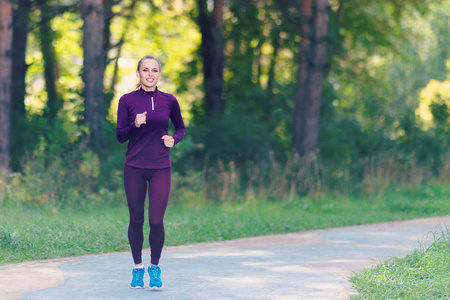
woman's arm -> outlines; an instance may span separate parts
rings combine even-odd
[[[175,132],[173,136],[174,142],[175,145],[182,140],[185,134],[185,127],[178,102],[175,97],[171,110],[170,119],[171,119],[175,129]]]
[[[117,139],[121,144],[129,140],[137,134],[138,128],[136,128],[134,120],[131,123],[129,119],[128,107],[126,102],[122,97],[119,101],[117,116],[117,120],[116,135]]]

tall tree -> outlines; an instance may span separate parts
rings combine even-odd
[[[102,133],[106,115],[104,90],[103,80],[105,67],[104,28],[105,22],[103,0],[82,0],[82,14],[84,22],[83,29],[83,47],[84,55],[83,70],[84,92],[85,109],[84,116],[86,124],[89,130],[89,146],[101,159],[102,155],[103,137]]]
[[[39,25],[39,31],[42,55],[43,55],[44,67],[44,75],[46,84],[47,98],[46,116],[51,124],[55,122],[58,110],[62,107],[62,101],[61,97],[58,93],[56,85],[56,78],[58,77],[57,70],[57,66],[55,50],[53,45],[54,37],[53,31],[50,23],[54,15],[48,4],[47,0],[37,0],[37,5],[39,8],[41,17]]]
[[[328,0],[303,0],[300,12],[300,30],[301,34],[300,51],[298,58],[298,76],[294,117],[293,154],[301,157],[316,152],[318,147],[320,108],[322,93],[322,84],[324,76],[326,61],[326,54],[329,18],[329,5]]]
[[[29,18],[29,14],[31,6],[31,0],[18,0],[17,7],[13,13],[13,41],[12,66],[13,66],[12,73],[11,98],[11,108],[13,113],[12,117],[21,119],[24,118],[25,112],[25,106],[24,102],[25,96],[25,77],[28,66],[26,63],[25,55],[26,53]]]
[[[225,101],[222,95],[223,91],[223,71],[225,63],[224,48],[223,25],[223,20],[224,0],[214,0],[212,11],[208,8],[209,1],[205,0],[197,0],[199,13],[198,20],[202,37],[201,49],[201,53],[203,60],[203,64],[204,84],[206,104],[206,115],[210,117],[217,114],[223,114],[225,107]]]
[[[13,28],[12,27],[12,3],[8,0],[0,0],[0,126],[2,129],[2,133],[0,136],[0,180],[5,179],[10,169],[10,132],[11,128],[10,113],[10,90],[11,80],[12,64],[11,60]]]
[[[26,87],[25,79],[28,67],[26,60],[27,39],[29,27],[29,15],[31,7],[31,0],[18,0],[17,5],[13,12],[13,36],[12,69],[11,96],[11,123],[14,125],[11,129],[11,170],[20,170],[20,160],[25,152],[27,144],[24,140],[24,136],[28,133],[27,126],[25,103]]]

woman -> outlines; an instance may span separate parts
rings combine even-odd
[[[165,234],[163,220],[169,197],[171,182],[171,171],[170,148],[180,142],[185,133],[185,127],[177,100],[173,95],[161,92],[156,85],[161,77],[161,67],[159,61],[152,56],[144,56],[137,65],[136,75],[139,80],[138,89],[121,97],[118,106],[116,136],[120,143],[128,142],[124,170],[124,185],[130,217],[128,231],[128,237],[134,262],[133,277],[131,284],[131,288],[145,288],[143,279],[145,272],[142,259],[144,212],[145,198],[148,190],[149,204],[148,215],[150,227],[149,240],[151,252],[151,264],[148,268],[150,279],[149,288],[160,288],[164,285],[161,280],[159,262],[164,242]],[[168,136],[168,124],[170,118],[175,128],[174,136]]]

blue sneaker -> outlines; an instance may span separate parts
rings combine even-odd
[[[161,270],[159,266],[152,266],[148,268],[148,272],[150,277],[150,281],[149,286],[151,289],[158,289],[163,287],[163,284],[160,277],[161,275]]]
[[[133,278],[130,287],[133,288],[144,288],[144,283],[143,279],[145,272],[145,268],[143,267],[141,268],[134,268],[132,272]]]

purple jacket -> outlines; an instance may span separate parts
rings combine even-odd
[[[165,147],[164,143],[161,137],[168,134],[168,123],[170,118],[175,128],[175,132],[173,136],[176,145],[184,137],[185,131],[185,127],[177,100],[173,95],[159,91],[157,88],[154,92],[146,92],[142,88],[124,95],[120,98],[118,106],[116,134],[118,140],[121,144],[129,140],[125,163],[130,166],[141,168],[158,169],[166,168],[171,166],[170,152],[170,148]],[[146,112],[147,112],[146,124],[142,124],[138,129],[135,125],[136,114]]]

